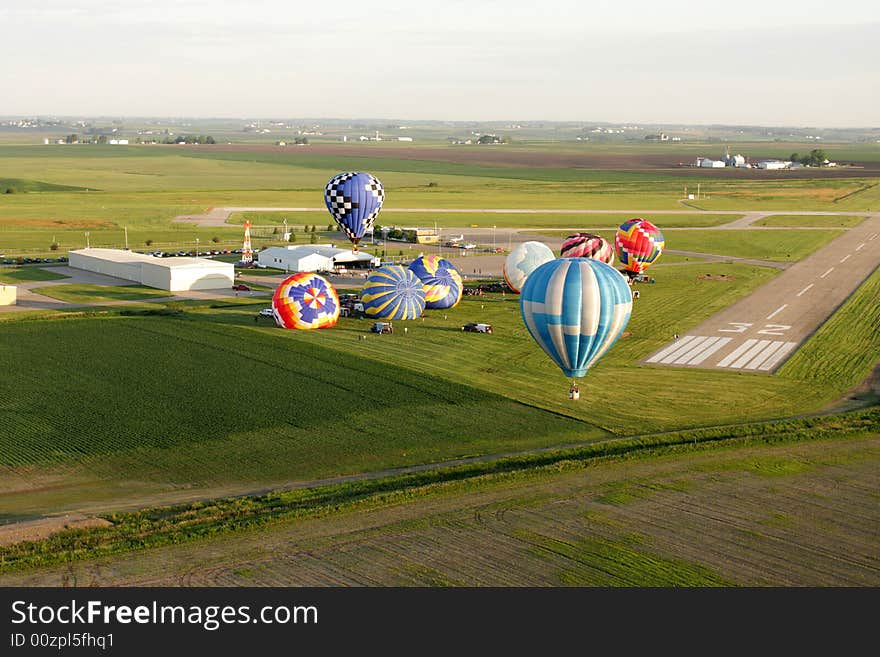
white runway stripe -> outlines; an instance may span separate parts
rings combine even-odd
[[[823,279],[828,275],[834,270],[834,267],[831,267],[820,276],[821,279]]]
[[[769,340],[759,340],[739,358],[730,365],[729,367],[733,369],[740,369],[766,347],[771,341]]]
[[[851,254],[849,254],[847,255],[839,261],[839,263],[843,263],[851,257]]]
[[[856,247],[855,251],[860,251],[865,245],[865,243],[863,242]]]
[[[799,297],[806,293],[808,291],[815,285],[811,283],[799,292],[796,296]]]
[[[788,305],[789,304],[783,304],[783,305],[776,309],[776,310],[766,317],[767,321],[771,319],[784,310]]]
[[[786,342],[783,347],[777,350],[773,356],[762,364],[759,369],[763,371],[768,371],[774,368],[776,364],[782,360],[796,346],[796,342]]]
[[[676,359],[708,339],[706,336],[696,336],[694,340],[691,341],[686,345],[674,351],[660,361],[663,364],[668,364],[673,363]]]
[[[758,340],[754,339],[748,339],[741,345],[723,359],[716,365],[719,367],[726,367],[741,355],[745,351],[749,349]]]
[[[876,233],[874,234],[873,234],[869,237],[868,241],[872,241],[879,235]]]
[[[696,336],[684,336],[684,337],[674,342],[669,346],[665,348],[646,361],[648,363],[657,362],[673,351],[693,340]]]
[[[786,344],[782,341],[772,341],[769,345],[756,355],[743,369],[752,370],[756,369],[776,352],[780,348]]]
[[[691,358],[686,364],[697,365],[701,363],[710,356],[718,351],[733,340],[726,337],[719,340],[709,348],[701,352],[696,356]]]
[[[716,337],[709,337],[700,343],[692,343],[693,348],[689,349],[682,355],[673,361],[674,364],[680,364],[688,362],[692,358],[716,342],[720,338]]]

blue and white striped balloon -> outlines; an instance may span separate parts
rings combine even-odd
[[[522,318],[529,332],[538,344],[562,370],[568,378],[582,377],[614,344],[628,323],[632,308],[632,293],[624,277],[611,266],[598,260],[587,258],[559,258],[541,265],[528,276],[522,289],[520,302]]]

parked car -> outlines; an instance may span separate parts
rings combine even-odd
[[[468,323],[462,326],[462,330],[468,332],[475,332],[491,334],[493,333],[493,329],[492,325],[485,323]]]
[[[238,291],[250,291],[251,289],[248,285],[241,283],[232,286],[232,289]]]
[[[272,308],[264,308],[259,311],[259,315],[261,316],[268,317],[272,317],[274,316],[274,312]]]
[[[370,331],[378,334],[382,334],[386,333],[390,334],[393,333],[393,325],[389,322],[375,322],[371,327]]]

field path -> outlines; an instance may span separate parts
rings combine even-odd
[[[765,285],[694,328],[685,335],[647,357],[643,364],[769,373],[775,372],[850,296],[880,265],[880,213],[874,213],[872,217],[851,229],[802,261],[793,264]]]

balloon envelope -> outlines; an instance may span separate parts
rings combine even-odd
[[[292,275],[285,279],[275,290],[272,300],[273,313],[277,324],[283,328],[298,329],[308,329],[329,328],[336,324],[340,314],[340,305],[337,293],[331,284],[319,275],[307,272]]]
[[[571,258],[574,257],[583,257],[597,259],[612,265],[614,260],[614,248],[606,239],[601,236],[590,233],[575,233],[567,237],[564,241],[561,248],[561,257]]]
[[[527,278],[538,266],[555,259],[553,251],[543,243],[535,241],[527,241],[514,248],[506,258],[502,268],[503,274],[508,287],[515,292],[520,292]]]
[[[413,319],[420,317],[425,307],[425,295],[422,283],[416,275],[410,270],[398,265],[385,265],[369,276],[363,288],[361,298],[364,308],[364,312],[367,316],[379,319],[396,319],[400,320]]]
[[[656,261],[662,254],[665,244],[662,232],[652,222],[639,218],[634,218],[623,223],[619,228],[615,237],[615,251],[619,261],[624,270],[635,273],[640,273]]]
[[[562,370],[567,377],[582,377],[614,344],[629,321],[632,305],[632,295],[628,284],[623,276],[611,266],[598,260],[583,258],[562,258],[540,265],[526,280],[520,301],[522,318],[529,332],[538,344]]]
[[[435,255],[419,256],[409,265],[409,269],[419,278],[423,285],[425,296],[425,307],[431,309],[447,309],[456,306],[462,298],[463,286],[461,275],[450,261]]]
[[[343,172],[333,177],[325,186],[324,195],[326,207],[337,223],[351,241],[356,245],[367,231],[371,230],[384,201],[384,188],[379,180],[369,173],[361,172]]]

